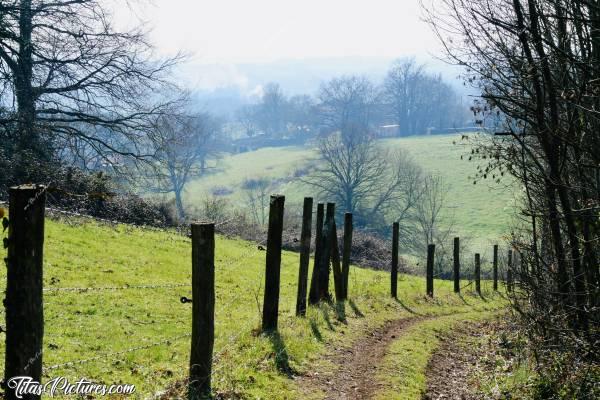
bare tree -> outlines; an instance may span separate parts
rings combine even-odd
[[[445,213],[446,205],[446,201],[449,189],[440,176],[434,175],[427,175],[420,182],[420,195],[419,200],[416,204],[414,215],[418,234],[422,240],[412,240],[412,246],[408,248],[420,257],[426,254],[427,244],[436,244],[436,273],[441,273],[446,266],[446,270],[450,264],[446,259],[449,253],[447,246],[449,239],[454,227],[452,217]]]
[[[600,321],[599,219],[600,201],[600,117],[599,110],[600,50],[600,5],[595,1],[571,0],[502,0],[492,1],[442,0],[429,9],[428,19],[445,46],[450,60],[464,67],[467,82],[481,91],[482,99],[473,105],[473,111],[479,118],[501,114],[505,119],[502,129],[495,137],[472,141],[474,148],[473,158],[486,161],[476,174],[479,179],[499,179],[507,174],[512,176],[525,188],[522,208],[523,224],[515,228],[510,244],[524,262],[513,269],[520,289],[512,292],[511,297],[529,335],[545,352],[551,342],[559,352],[572,349],[572,355],[555,357],[575,360],[569,365],[577,369],[582,353],[598,358],[596,335]],[[562,382],[560,377],[550,376],[545,382]],[[564,396],[583,398],[586,394],[578,392]],[[563,365],[562,371],[571,369]],[[570,370],[571,376],[579,374]]]
[[[440,176],[430,175],[423,179],[420,200],[417,204],[417,221],[419,225],[425,245],[435,243],[435,236],[440,221],[440,217],[444,208],[444,204],[448,193],[448,189]]]
[[[215,140],[220,129],[218,121],[208,113],[200,113],[191,115],[182,115],[162,116],[157,120],[154,131],[150,135],[150,141],[154,154],[155,163],[150,169],[146,168],[146,176],[151,183],[150,189],[154,192],[174,194],[179,219],[186,218],[182,197],[186,184],[193,178],[199,176],[205,167],[204,162],[209,154],[211,142]]]
[[[400,127],[400,134],[405,134],[416,133],[412,121],[417,110],[417,102],[419,94],[419,81],[424,75],[423,66],[416,63],[414,59],[404,59],[396,61],[388,72],[384,82],[384,92],[393,119]]]
[[[399,125],[399,131],[401,135],[425,133],[430,127],[445,128],[458,124],[462,126],[462,121],[465,116],[467,109],[461,105],[459,98],[453,89],[438,76],[427,73],[424,66],[415,62],[414,58],[396,60],[388,72],[383,85],[383,96],[389,114],[394,122]]]
[[[166,73],[177,59],[157,61],[152,58],[152,50],[142,30],[117,31],[111,23],[111,15],[102,0],[8,0],[0,2],[0,13],[2,21],[0,37],[0,84],[5,90],[4,104],[10,113],[0,122],[14,125],[16,178],[20,180],[34,179],[36,174],[43,174],[45,166],[53,157],[52,145],[57,142],[62,146],[81,140],[100,155],[117,154],[127,156],[143,156],[139,150],[139,139],[152,129],[150,116],[161,112],[165,104],[156,94],[156,89],[167,84]]]
[[[287,99],[278,83],[270,83],[264,86],[261,102],[257,106],[257,113],[256,115],[258,124],[262,131],[271,137],[282,136],[285,130],[285,119]]]
[[[354,212],[356,225],[380,228],[387,225],[390,219],[397,222],[407,221],[411,215],[410,211],[418,201],[420,170],[405,152],[385,150],[375,141],[361,135],[347,136],[343,137],[339,132],[323,138],[319,143],[320,166],[312,173],[307,182],[320,189],[322,195],[339,203],[338,211]]]
[[[318,120],[316,114],[316,104],[314,99],[308,95],[296,95],[289,98],[288,103],[287,122],[289,122],[297,132],[295,133],[305,133],[311,131],[317,124]]]
[[[257,106],[253,104],[249,104],[244,106],[237,110],[236,114],[236,118],[244,130],[244,133],[249,137],[253,137],[256,133],[258,129],[257,114],[258,113]]]
[[[268,209],[272,186],[272,180],[266,177],[261,177],[254,179],[246,179],[242,184],[242,188],[244,192],[253,216],[254,222],[259,225],[263,226],[267,223],[268,215]]]
[[[335,78],[326,83],[321,85],[318,97],[319,101],[319,109],[322,125],[326,127],[328,133],[337,132],[341,133],[342,137],[353,141],[360,136],[366,136],[370,134],[374,114],[378,105],[378,92],[375,87],[367,78],[358,76],[345,76],[339,78]]]

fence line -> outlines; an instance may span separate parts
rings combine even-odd
[[[170,345],[174,341],[187,337],[191,337],[191,333],[179,335],[158,341],[150,344],[133,347],[125,350],[109,353],[104,354],[84,359],[57,364],[47,367],[43,367],[44,373],[48,371],[70,366],[85,364],[91,362],[104,359],[113,358],[122,355],[163,345]]]
[[[214,308],[215,294],[214,276],[215,260],[214,252],[192,253],[200,256],[204,263],[212,268],[213,284],[205,282],[203,276],[193,275],[198,273],[194,267],[192,273],[193,278],[191,283],[165,283],[96,287],[54,287],[40,288],[40,292],[53,293],[61,293],[65,292],[78,293],[152,289],[166,289],[191,287],[194,294],[192,301],[192,333],[181,334],[122,350],[110,352],[82,359],[46,366],[42,362],[41,349],[34,362],[39,364],[41,373],[62,368],[69,368],[97,361],[115,359],[127,354],[161,346],[169,346],[181,339],[192,337],[192,356],[190,368],[190,392],[195,384],[202,387],[202,392],[210,393],[211,375],[220,371],[224,365],[212,370],[212,364],[220,359],[242,334],[249,333],[247,329],[256,322],[252,321],[237,330],[225,342],[220,351],[213,355],[214,333],[206,329],[214,330]],[[265,280],[262,320],[262,330],[268,334],[275,334],[277,330],[278,307],[280,286],[279,273],[281,258],[281,244],[284,214],[284,196],[272,196],[267,238],[251,246],[236,257],[227,261],[225,265],[230,268],[248,260],[249,254],[256,254],[256,250],[266,250],[266,269],[260,274],[258,280],[247,278],[242,280],[257,285],[255,297],[259,311],[261,309],[258,294],[262,288],[262,281]],[[346,241],[348,231],[351,241],[352,227],[352,216],[347,214],[344,229],[344,268],[340,264],[340,252],[335,221],[334,203],[328,203],[321,239],[316,244],[321,250],[314,268],[320,268],[313,274],[313,278],[319,285],[319,301],[331,299],[328,288],[331,277],[329,266],[333,261],[336,301],[345,301],[348,291],[349,245]],[[398,241],[397,224],[393,225],[391,294],[396,297],[398,274]],[[426,294],[433,297],[433,279],[441,276],[444,272],[433,273],[435,245],[429,244],[427,253]],[[82,214],[42,207],[42,219],[44,210],[77,217],[83,217],[113,224],[117,223],[138,228],[165,232],[170,230],[148,226],[123,223]],[[476,291],[481,295],[480,280],[480,256],[475,254],[475,275]],[[213,308],[205,317],[207,322],[198,324],[198,318],[202,315],[199,311],[205,312],[204,303],[210,304],[211,292]],[[242,216],[237,216],[216,224],[193,225],[196,226],[212,226],[212,245],[214,250],[214,226],[228,224]],[[218,307],[225,309],[240,299],[233,297],[229,302]],[[10,298],[11,287],[14,293],[14,282],[9,280],[6,296]],[[194,351],[194,346],[198,346],[197,337],[205,341],[201,350]],[[306,227],[310,238],[311,223],[303,227],[303,236],[306,237]],[[497,257],[494,261],[494,290],[496,285]],[[457,283],[460,292],[460,277],[455,273],[455,292]],[[366,261],[379,262],[388,260],[379,258]],[[304,216],[311,215],[314,211],[305,210]],[[473,284],[473,280],[461,287],[466,288]],[[509,256],[509,273],[513,265]],[[24,230],[28,228],[25,222],[21,222]],[[455,256],[455,268],[460,265]],[[168,318],[162,318],[161,321],[173,321]],[[181,234],[181,231],[173,230],[172,233]],[[202,269],[202,274],[211,272]],[[494,245],[495,254],[498,246]],[[53,317],[52,321],[61,319]],[[266,240],[267,248],[263,247]],[[206,289],[200,289],[207,284]],[[201,238],[199,244],[204,243]],[[204,367],[194,369],[200,365]],[[280,352],[286,351],[283,347]]]
[[[160,289],[167,288],[190,287],[192,283],[181,283],[179,284],[168,284],[146,285],[133,285],[98,287],[58,287],[44,288],[43,291],[46,292],[83,292],[106,291],[131,290],[142,289]]]

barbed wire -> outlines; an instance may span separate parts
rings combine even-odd
[[[50,287],[42,289],[45,292],[80,292],[107,291],[111,291],[135,289],[155,289],[170,288],[187,287],[191,287],[191,283],[175,283],[171,284],[140,285],[106,286],[108,287]]]
[[[43,368],[43,374],[51,370],[55,370],[60,368],[73,367],[96,361],[107,361],[116,359],[119,356],[164,345],[170,346],[175,341],[185,338],[192,337],[192,333],[188,333],[171,337],[147,344],[133,347],[124,350],[106,353],[88,358],[56,364]],[[234,335],[230,336],[225,345],[220,351],[213,356],[213,361],[217,363],[222,354],[226,352],[244,332],[245,332],[256,322],[251,322],[238,329]],[[226,308],[238,300],[234,297],[234,298],[222,307]],[[213,371],[218,371],[218,369]]]
[[[191,337],[191,333],[179,335],[144,345],[137,346],[120,351],[107,353],[92,357],[53,365],[48,367],[44,367],[44,371],[67,367],[71,367],[95,361],[106,360],[126,354],[151,348],[163,345],[169,345],[172,341],[187,337]],[[89,290],[106,290],[140,288],[171,287],[190,287],[192,284],[176,284],[174,285],[147,285],[118,287],[90,288],[47,288],[52,290],[48,290],[53,292],[62,291],[71,291],[75,292]],[[243,261],[250,254],[256,251],[253,245],[252,249],[248,249],[239,256],[227,263],[228,267],[233,266]],[[235,296],[229,302],[222,306],[225,309],[238,300]],[[235,340],[243,333],[243,328],[241,328],[229,341]],[[264,270],[258,277],[259,289],[262,284],[262,279],[264,279]],[[243,281],[252,281],[249,277]],[[223,352],[227,349],[226,345]],[[218,352],[217,357],[221,354]],[[251,322],[248,326],[255,322]],[[166,321],[169,319],[163,319]]]
[[[66,367],[84,364],[95,361],[110,358],[115,358],[115,356],[119,356],[133,352],[143,350],[162,345],[169,345],[173,342],[182,338],[191,337],[191,332],[186,334],[182,334],[168,338],[155,342],[148,344],[134,347],[124,350],[115,352],[107,353],[89,358],[52,365],[47,367],[43,367],[43,373],[46,373],[48,371]]]

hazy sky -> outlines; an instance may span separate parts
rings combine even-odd
[[[430,59],[429,55],[439,53],[439,46],[431,30],[421,19],[422,14],[418,0],[152,0],[137,2],[135,14],[131,14],[122,0],[114,0],[117,20],[132,22],[143,20],[151,30],[150,39],[162,55],[183,51],[189,55],[188,62],[180,68],[179,74],[192,88],[209,89],[225,86],[238,86],[251,93],[261,80],[244,69],[240,64],[267,64],[280,60],[338,59],[335,67],[345,68],[344,73],[352,73],[356,64],[356,73],[370,73],[369,68],[356,61],[356,56],[377,58],[380,62],[379,69],[387,68],[391,59],[403,56],[415,56],[422,61]],[[328,76],[320,71],[308,71],[312,82]],[[345,66],[340,64],[339,57],[355,57]],[[264,74],[268,76],[272,72],[265,69]]]
[[[152,0],[151,5],[145,8],[140,17],[148,21],[153,30],[151,37],[161,51],[172,52],[182,49],[192,53],[196,62],[260,62],[286,58],[357,56],[380,56],[395,57],[405,54],[424,55],[437,49],[437,43],[428,26],[420,20],[421,14],[418,0]]]

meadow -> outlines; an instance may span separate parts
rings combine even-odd
[[[180,296],[191,297],[191,240],[174,232],[151,230],[117,224],[70,218],[47,220],[45,237],[44,286],[45,329],[43,358],[45,379],[61,376],[74,380],[84,377],[105,384],[121,383],[136,384],[136,399],[158,396],[169,388],[177,388],[187,375],[190,343],[191,305],[180,303]],[[399,301],[389,297],[389,274],[353,267],[350,273],[350,301],[341,305],[324,304],[318,307],[310,307],[305,318],[297,318],[294,313],[299,256],[295,253],[282,252],[279,335],[266,336],[259,333],[265,254],[255,243],[218,236],[216,243],[216,297],[215,356],[213,382],[216,393],[227,398],[267,398],[271,399],[324,398],[321,389],[299,384],[296,378],[310,371],[332,372],[337,366],[325,361],[324,354],[349,345],[387,321],[401,318],[445,316],[441,328],[450,326],[448,318],[461,323],[462,315],[492,317],[505,305],[500,296],[491,292],[489,282],[483,282],[483,298],[471,293],[472,285],[460,297],[452,293],[450,281],[435,281],[436,293],[433,299],[424,296],[425,282],[421,277],[401,275],[398,289]],[[410,364],[404,373],[418,388],[424,389],[425,354],[430,354],[435,346],[421,341],[413,348],[421,361]],[[415,336],[432,327],[430,319]],[[3,341],[0,345],[0,355],[4,352]]]
[[[441,176],[448,187],[448,192],[442,215],[443,225],[453,226],[453,234],[461,237],[463,245],[470,247],[472,252],[480,252],[485,260],[490,260],[492,244],[502,242],[503,236],[507,234],[514,219],[517,191],[509,177],[498,183],[485,179],[474,184],[473,176],[476,171],[476,161],[468,161],[470,148],[466,141],[461,140],[462,135],[449,135],[417,136],[381,140],[381,146],[391,149],[399,148],[408,152],[419,166],[427,173]],[[219,197],[226,199],[235,207],[242,208],[247,207],[247,201],[241,186],[245,179],[263,177],[273,179],[272,191],[286,195],[286,204],[299,208],[304,196],[319,198],[314,188],[303,182],[304,176],[299,176],[307,167],[314,166],[317,161],[317,150],[303,147],[285,147],[281,148],[265,148],[250,152],[223,156],[208,174],[191,182],[187,187],[184,201],[189,211],[197,212],[202,201],[220,191]]]

